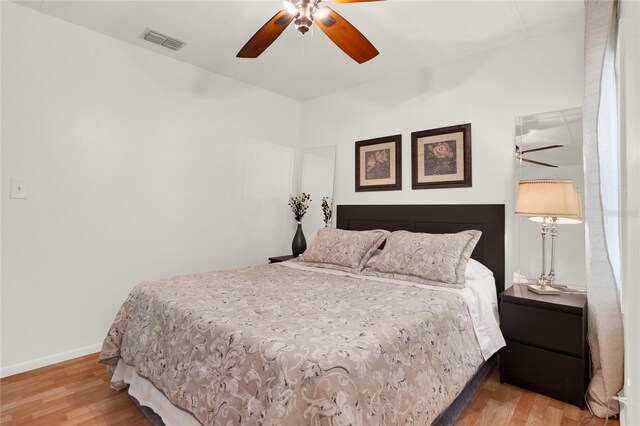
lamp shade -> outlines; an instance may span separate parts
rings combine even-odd
[[[578,217],[558,217],[557,224],[578,224],[582,223],[584,219],[581,204],[581,200],[580,191],[574,187],[574,201],[577,207],[576,208],[578,212]],[[532,216],[528,220],[535,222],[542,222],[544,218],[541,216]]]
[[[581,219],[581,213],[579,195],[574,188],[571,180],[539,179],[541,180],[523,180],[519,182],[516,200],[515,214],[518,215],[543,218],[551,217],[558,218],[571,219],[577,222]]]

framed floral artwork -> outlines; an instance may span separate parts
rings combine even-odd
[[[471,124],[466,124],[421,131],[412,133],[412,189],[463,187],[472,187],[471,160]]]
[[[355,188],[356,192],[368,191],[397,190],[401,190],[401,135],[396,135],[361,141],[356,142],[355,151]]]

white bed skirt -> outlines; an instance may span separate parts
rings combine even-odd
[[[142,405],[148,407],[161,417],[166,426],[201,426],[199,422],[189,413],[181,409],[174,406],[167,398],[146,379],[138,375],[133,367],[128,365],[120,358],[117,365],[112,378],[112,382],[123,381],[128,384],[128,393],[135,398]]]

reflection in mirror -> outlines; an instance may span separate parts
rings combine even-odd
[[[335,159],[336,146],[333,145],[307,149],[303,152],[303,161],[301,191],[311,194],[312,201],[308,211],[303,220],[303,228],[308,244],[314,239],[318,230],[324,226],[324,218],[321,206],[322,199],[325,195],[332,199],[333,194]]]
[[[583,197],[584,191],[584,182],[582,148],[582,108],[575,108],[565,110],[529,115],[516,118],[515,156],[518,163],[515,186],[520,180],[533,179],[570,179]],[[564,285],[581,290],[586,287],[585,246],[584,223],[558,226],[556,261],[557,284]],[[514,263],[514,283],[525,282],[524,277],[537,278],[541,272],[541,247],[540,224],[529,220],[525,217],[517,217],[515,221],[515,250],[517,257]],[[546,268],[548,273],[550,262],[550,244],[549,240],[546,252]]]

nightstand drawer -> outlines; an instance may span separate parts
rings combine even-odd
[[[521,344],[511,341],[507,341],[507,346],[500,351],[500,362],[501,380],[581,407],[584,407],[585,376],[583,367],[584,365],[581,359]]]
[[[580,357],[584,357],[583,316],[574,314],[511,303],[503,303],[501,305],[501,329],[505,338],[519,341],[521,343],[529,344]]]

